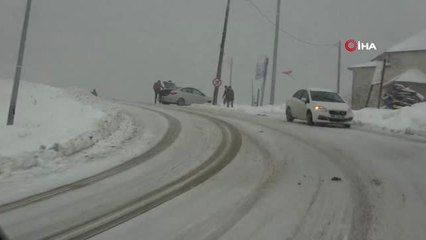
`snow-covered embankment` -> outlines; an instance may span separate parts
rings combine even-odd
[[[113,107],[104,104],[97,98],[81,90],[64,90],[48,86],[23,81],[21,84],[15,118],[15,125],[6,127],[6,122],[12,85],[12,80],[0,80],[0,121],[0,144],[0,178],[8,177],[19,171],[36,168],[50,168],[55,169],[67,164],[64,158],[91,147],[100,141],[114,134],[121,138],[125,138],[132,133],[133,123],[129,117],[119,112]]]
[[[354,112],[355,117],[354,124],[361,126],[364,128],[374,130],[387,132],[392,133],[398,133],[403,134],[416,135],[426,137],[426,103],[420,103],[414,105],[410,107],[405,107],[397,110],[381,109],[367,108],[360,110]]]

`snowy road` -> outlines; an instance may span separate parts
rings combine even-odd
[[[43,239],[50,236],[54,239],[70,239],[74,236],[87,237],[99,232],[93,239],[285,239],[413,239],[423,239],[426,234],[426,154],[425,141],[381,135],[350,129],[319,127],[309,127],[302,123],[286,123],[281,118],[249,115],[238,113],[202,110],[193,108],[179,108],[170,106],[156,109],[177,119],[181,125],[180,134],[173,143],[162,152],[140,165],[98,182],[52,198],[0,214],[0,223],[12,239]],[[128,211],[122,216],[131,216],[129,221],[96,230],[88,235],[73,235],[71,228],[84,232],[84,223],[93,223],[102,226],[102,222],[116,217],[108,213],[120,214],[116,209]],[[155,197],[151,205],[146,204],[146,196],[174,182],[178,185],[166,188],[165,196],[170,191],[184,187],[167,198]],[[188,186],[181,178],[188,175],[188,179],[201,177]],[[199,167],[217,162],[223,163],[210,170]],[[137,199],[145,207],[152,207],[138,212]],[[336,176],[342,181],[330,181]]]

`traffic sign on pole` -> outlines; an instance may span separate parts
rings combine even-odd
[[[218,87],[220,87],[222,83],[222,81],[220,79],[216,78],[212,81],[213,86]]]
[[[230,9],[230,4],[231,0],[227,0],[227,4],[225,18],[224,26],[223,30],[221,43],[220,48],[219,60],[218,65],[216,77],[216,79],[220,80],[222,73],[222,67],[224,52],[226,36],[227,31],[228,21]],[[217,103],[219,88],[216,86],[215,86],[213,94],[213,105],[217,105]]]

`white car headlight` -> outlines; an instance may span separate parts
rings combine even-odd
[[[315,105],[314,108],[315,111],[320,112],[327,112],[327,109],[324,107],[320,105]]]

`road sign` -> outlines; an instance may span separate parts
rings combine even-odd
[[[216,80],[215,78],[212,82],[213,86],[218,87],[220,87],[222,83],[222,81],[221,80],[216,78]]]

